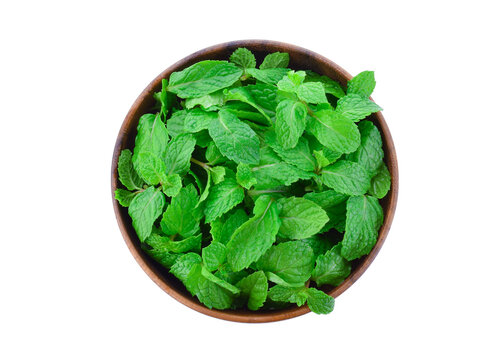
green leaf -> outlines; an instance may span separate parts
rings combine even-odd
[[[162,87],[161,91],[154,94],[154,96],[160,103],[160,112],[162,120],[164,121],[167,119],[167,115],[173,106],[176,99],[176,98],[175,94],[168,92],[167,89],[168,82],[166,79],[162,79]]]
[[[215,242],[220,242],[221,240],[221,234],[223,227],[224,223],[223,216],[216,219],[210,223],[210,233],[212,237],[212,241]]]
[[[174,138],[179,135],[185,133],[184,126],[184,120],[187,115],[187,111],[185,110],[181,110],[173,113],[170,119],[168,119],[166,123],[166,127],[168,131],[168,134],[173,138]]]
[[[253,130],[246,124],[241,121],[233,114],[223,109],[219,111],[217,121],[211,122],[209,128],[209,133],[221,153],[228,158],[238,163],[254,164],[259,162],[259,140]]]
[[[276,52],[274,53],[268,54],[264,59],[259,68],[261,69],[282,68],[287,68],[289,63],[289,54],[287,53]]]
[[[320,314],[327,314],[332,312],[334,308],[334,304],[335,302],[334,298],[326,294],[322,291],[314,288],[307,288],[308,300],[308,306],[313,313]]]
[[[198,197],[197,192],[194,186],[191,184],[180,190],[177,196],[173,197],[169,205],[163,215],[160,224],[163,232],[167,235],[171,235],[178,234],[185,238],[195,235],[199,230],[199,222],[202,216],[201,210],[197,208],[198,202]]]
[[[360,144],[360,134],[356,125],[350,120],[345,118],[334,111],[329,109],[328,109],[315,112],[313,117],[309,123],[308,128],[321,144],[330,149],[339,153],[350,153],[356,150]]]
[[[327,190],[322,192],[318,192],[308,193],[304,195],[304,198],[313,201],[324,209],[338,205],[344,202],[348,199],[348,195],[341,194],[333,190]]]
[[[174,275],[180,280],[184,283],[187,281],[189,273],[193,269],[195,265],[201,264],[202,260],[199,254],[193,253],[188,253],[178,258],[174,265],[171,268],[170,272]],[[188,289],[190,292],[192,291]]]
[[[256,269],[262,270],[266,273],[272,273],[288,284],[295,286],[304,284],[310,277],[314,267],[315,259],[312,249],[307,245],[301,242],[289,241],[272,246],[256,263]]]
[[[210,190],[209,195],[206,201],[205,210],[206,223],[212,222],[217,218],[224,214],[244,200],[244,192],[235,179],[234,176],[227,176],[222,182],[214,186]]]
[[[133,167],[132,160],[132,153],[129,149],[125,149],[121,151],[118,162],[118,171],[120,182],[129,190],[140,190],[144,184],[144,182],[136,172]]]
[[[363,71],[348,81],[347,92],[349,94],[357,94],[363,97],[369,97],[372,93],[374,89],[376,84],[374,75],[374,71]]]
[[[376,112],[383,110],[379,106],[369,99],[356,94],[349,94],[339,100],[336,107],[335,112],[346,118],[356,122],[363,119],[369,115]]]
[[[314,255],[315,258],[326,253],[328,250],[332,248],[333,244],[333,242],[327,238],[322,237],[318,236],[314,236],[304,239],[298,240],[296,241],[301,242],[311,247],[313,251]]]
[[[217,121],[218,116],[217,113],[213,112],[206,111],[200,108],[196,108],[187,112],[187,114],[184,120],[184,127],[185,131],[191,133],[195,133],[209,128],[211,122]]]
[[[232,213],[224,222],[221,229],[219,238],[213,240],[220,242],[225,245],[229,242],[235,230],[239,228],[244,223],[249,220],[249,218],[243,209],[238,209]]]
[[[249,189],[258,182],[254,175],[252,171],[250,166],[248,164],[244,164],[240,163],[237,167],[236,179],[239,185],[240,185],[246,189]]]
[[[383,162],[377,172],[372,178],[370,187],[368,193],[379,199],[384,198],[390,189],[391,185],[391,176],[387,167]]]
[[[278,89],[282,91],[289,92],[296,92],[298,88],[303,82],[307,74],[303,71],[289,71],[286,76],[283,77],[277,84]]]
[[[135,142],[134,153],[132,160],[135,168],[137,156],[142,152],[149,152],[161,159],[163,159],[169,138],[168,132],[163,122],[162,122],[159,114],[155,115],[151,114],[144,114],[139,120]]]
[[[289,239],[302,239],[307,238],[319,232],[329,219],[324,210],[314,202],[303,198],[292,197],[279,199],[278,202],[282,207],[280,214],[280,218],[282,222],[279,232],[279,236]]]
[[[254,216],[239,227],[233,234],[227,245],[227,255],[228,261],[234,271],[238,271],[247,267],[253,262],[259,259],[271,246],[274,242],[280,226],[279,211],[276,202],[269,196],[264,195],[256,200],[254,211]]]
[[[157,262],[166,268],[169,269],[174,265],[177,260],[182,254],[176,254],[170,252],[164,248],[157,249],[146,247],[143,242],[142,247],[145,252]]]
[[[322,182],[339,193],[349,195],[362,195],[366,193],[370,186],[370,177],[366,170],[360,164],[344,160],[340,160],[335,163],[323,169],[321,175]]]
[[[235,101],[230,101],[225,104],[223,108],[228,111],[232,113],[240,119],[243,120],[250,120],[256,123],[264,125],[269,125],[271,120],[268,120],[268,115],[264,116],[262,113],[258,112],[256,108],[252,106],[245,102]],[[262,109],[260,109],[267,114],[269,112]]]
[[[137,172],[145,182],[149,185],[156,185],[162,182],[162,183],[166,181],[167,174],[166,173],[166,166],[163,160],[157,156],[150,152],[143,151],[136,155],[134,166]]]
[[[218,285],[223,288],[227,290],[233,294],[236,295],[240,293],[240,290],[235,286],[218,277],[213,274],[204,266],[202,266],[201,273],[203,277],[204,277],[211,282]]]
[[[219,242],[213,242],[202,249],[202,257],[204,265],[209,271],[214,271],[220,268],[220,267],[226,260],[226,249],[225,245]]]
[[[170,75],[168,90],[176,94],[182,98],[187,98],[200,97],[218,91],[231,85],[237,81],[242,74],[242,70],[235,66],[234,64],[223,61],[206,60],[196,63],[189,67],[179,72],[174,72]]]
[[[130,206],[131,203],[134,198],[138,193],[136,191],[135,193],[128,191],[124,189],[116,189],[115,192],[115,199],[119,202],[121,206],[126,207]]]
[[[227,262],[221,266],[219,270],[213,274],[221,279],[222,279],[231,284],[235,285],[242,279],[248,275],[248,272],[244,270],[236,272],[232,272],[231,268]]]
[[[333,228],[337,230],[337,231],[341,233],[345,231],[346,215],[346,201],[342,203],[325,209],[326,212],[329,217],[329,221],[320,232],[326,232]]]
[[[165,160],[167,172],[169,174],[178,174],[182,176],[186,174],[189,169],[190,165],[190,159],[195,147],[196,142],[194,137],[190,134],[180,134],[171,140],[168,145],[166,151]]]
[[[132,224],[141,242],[143,241],[151,234],[153,225],[155,221],[161,214],[165,205],[165,199],[164,195],[160,190],[153,187],[149,187],[144,191],[138,194],[132,201],[128,209],[128,213],[132,219]]]
[[[270,85],[275,85],[291,70],[284,68],[272,68],[268,69],[248,69],[246,72],[257,80]]]
[[[231,101],[235,100],[243,102],[255,108],[266,120],[268,125],[270,122],[270,117],[274,115],[277,104],[277,91],[275,86],[264,84],[258,84],[254,85],[250,85],[231,89],[225,92],[226,101]]]
[[[211,141],[208,145],[206,151],[205,156],[207,160],[210,165],[216,165],[221,164],[229,160],[223,156],[213,141]]]
[[[353,196],[348,199],[347,206],[346,230],[342,242],[341,255],[346,259],[351,261],[369,253],[372,249],[377,241],[378,235],[378,231],[383,221],[383,211],[377,199],[371,196]]]
[[[241,297],[247,300],[247,307],[251,310],[257,310],[262,307],[267,297],[268,289],[268,281],[263,271],[257,271],[239,281],[236,286],[240,289]]]
[[[322,83],[318,82],[306,82],[298,86],[297,90],[297,94],[300,99],[305,102],[314,104],[329,103],[326,97],[324,88]]]
[[[285,149],[290,149],[295,147],[306,126],[307,107],[303,103],[290,100],[283,100],[278,105],[276,111],[276,117],[275,128],[277,136],[276,138],[279,144]]]
[[[182,180],[179,174],[173,174],[165,176],[167,177],[162,181],[162,190],[164,194],[170,197],[173,197],[177,195],[182,187]]]
[[[351,267],[349,262],[341,256],[341,244],[339,243],[323,255],[318,256],[315,267],[312,273],[312,278],[319,287],[325,284],[327,284],[338,287],[351,272]]]
[[[329,159],[325,156],[323,151],[322,150],[320,151],[314,150],[313,153],[317,163],[319,169],[323,168],[327,166],[331,163]]]
[[[224,180],[226,173],[226,169],[222,166],[217,166],[209,169],[213,176],[213,180],[214,184],[218,184]]]
[[[268,131],[265,135],[265,140],[266,144],[270,146],[276,154],[278,154],[280,158],[288,164],[296,167],[299,169],[306,171],[315,171],[315,160],[312,155],[307,141],[304,137],[299,138],[297,145],[291,149],[285,149],[277,142],[276,135],[275,131]]]
[[[215,106],[222,106],[224,103],[224,98],[223,91],[221,90],[216,92],[206,95],[199,97],[186,99],[185,104],[186,109],[191,109],[198,105],[207,110],[208,109]]]
[[[384,155],[382,147],[382,139],[379,131],[373,123],[365,120],[360,122],[358,125],[361,136],[361,145],[356,151],[346,156],[346,159],[358,163],[364,167],[371,177],[375,175],[382,163]]]
[[[330,94],[338,98],[342,98],[346,94],[339,83],[326,76],[322,76],[311,71],[307,71],[307,76],[304,82],[318,82],[322,83],[324,87],[325,93]]]
[[[231,54],[230,59],[231,62],[244,69],[248,69],[255,68],[256,66],[256,61],[255,57],[250,50],[249,50],[245,48],[238,48]]]
[[[186,239],[176,241],[172,240],[167,237],[162,236],[158,234],[152,234],[144,241],[154,249],[158,251],[169,252],[178,254],[192,251],[196,252],[200,252],[201,248],[201,239],[202,235],[200,234],[186,238]]]
[[[289,302],[294,303],[299,306],[301,306],[305,304],[308,298],[307,288],[303,286],[294,288],[278,285],[271,287],[268,293],[268,296],[271,300],[279,302]]]

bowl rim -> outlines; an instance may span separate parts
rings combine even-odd
[[[197,61],[205,54],[232,48],[245,47],[252,48],[259,47],[276,48],[272,51],[285,51],[285,49],[311,57],[316,62],[321,62],[338,74],[346,81],[353,78],[348,72],[332,61],[323,56],[302,47],[282,42],[267,40],[252,39],[248,40],[238,40],[217,44],[197,51],[183,58],[167,68],[151,81],[134,102],[123,121],[115,143],[111,167],[111,194],[115,216],[125,242],[133,256],[143,270],[162,290],[181,303],[203,314],[224,320],[248,323],[259,323],[279,321],[296,317],[311,312],[306,304],[300,307],[291,307],[271,312],[253,312],[249,314],[236,313],[229,310],[208,309],[194,297],[187,297],[165,282],[145,261],[142,255],[136,248],[122,216],[119,203],[114,199],[114,193],[117,188],[118,182],[117,166],[120,153],[128,136],[129,124],[134,120],[134,116],[141,105],[161,83],[162,79],[174,71],[178,71]],[[381,112],[370,115],[376,118],[382,135],[385,152],[386,163],[392,177],[390,190],[386,197],[388,197],[388,209],[384,217],[384,222],[379,231],[377,242],[369,254],[361,258],[361,262],[353,272],[338,286],[327,293],[336,298],[353,285],[368,268],[379,252],[387,236],[393,220],[397,202],[399,181],[398,174],[398,166],[395,148],[390,131]]]

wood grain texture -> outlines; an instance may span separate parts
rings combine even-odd
[[[196,52],[173,64],[154,79],[138,97],[127,114],[117,137],[112,160],[111,173],[111,195],[117,221],[126,244],[134,257],[141,267],[155,283],[167,293],[183,304],[201,313],[221,319],[239,322],[254,323],[280,321],[302,315],[311,312],[307,306],[297,307],[295,305],[285,309],[269,311],[223,310],[208,309],[188,293],[183,284],[162,267],[151,259],[141,250],[139,240],[134,230],[126,208],[121,207],[114,198],[115,189],[119,186],[117,167],[119,154],[124,148],[132,149],[140,116],[150,110],[154,104],[153,93],[161,90],[161,80],[168,77],[172,72],[181,70],[201,60],[227,60],[232,52],[239,47],[246,47],[254,53],[259,64],[267,54],[278,51],[290,53],[290,68],[298,70],[308,69],[330,77],[345,86],[352,76],[332,61],[307,49],[284,43],[266,40],[241,40],[216,45]],[[398,169],[396,153],[390,132],[382,114],[378,112],[369,117],[382,133],[385,160],[392,177],[391,190],[381,202],[385,216],[376,245],[369,254],[353,262],[353,270],[349,277],[338,287],[325,286],[320,288],[336,298],[349,288],[368,268],[380,250],[390,229],[396,208],[398,192]]]

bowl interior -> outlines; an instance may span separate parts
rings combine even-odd
[[[164,71],[148,85],[135,102],[129,111],[121,127],[115,146],[112,164],[112,195],[119,185],[117,169],[118,157],[123,149],[133,149],[138,121],[141,115],[150,111],[154,104],[153,93],[161,90],[161,80],[168,77],[172,72],[181,70],[201,60],[227,60],[233,51],[239,47],[246,47],[254,53],[259,64],[267,54],[278,51],[290,53],[290,69],[311,70],[334,79],[344,86],[351,77],[347,72],[331,61],[311,51],[295,46],[278,42],[258,40],[244,40],[231,42],[214,46],[197,52],[179,61]],[[309,312],[309,308],[305,306],[299,307],[293,306],[283,309],[270,311],[228,310],[223,311],[206,308],[187,292],[183,284],[173,276],[167,270],[150,258],[141,250],[139,240],[136,234],[126,208],[121,207],[113,198],[114,209],[121,232],[129,248],[136,260],[153,281],[169,294],[182,303],[204,314],[227,320],[245,322],[263,322],[276,321],[294,317]],[[321,288],[330,295],[337,297],[355,282],[363,273],[374,259],[382,245],[390,227],[396,205],[398,188],[398,171],[395,151],[392,139],[382,114],[379,112],[369,117],[379,129],[382,135],[386,163],[392,176],[392,187],[389,193],[381,202],[385,216],[384,222],[380,230],[378,240],[370,254],[353,262],[351,275],[340,285],[334,288],[328,285]]]

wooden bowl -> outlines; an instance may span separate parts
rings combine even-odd
[[[252,323],[277,321],[291,318],[305,314],[310,311],[306,305],[298,308],[295,304],[289,308],[271,311],[225,310],[208,309],[188,293],[183,284],[141,250],[139,240],[134,230],[126,208],[120,206],[114,198],[114,191],[119,185],[117,165],[120,152],[124,149],[133,149],[138,121],[141,115],[150,111],[155,102],[153,93],[161,90],[161,80],[169,77],[172,72],[181,70],[201,60],[227,60],[232,52],[239,47],[246,47],[254,53],[258,62],[262,61],[266,54],[278,51],[290,53],[290,68],[304,70],[308,69],[329,77],[346,86],[347,82],[352,76],[338,65],[324,57],[309,50],[293,45],[267,40],[243,40],[220,44],[196,52],[177,62],[165,70],[153,80],[139,96],[130,109],[123,122],[116,141],[113,155],[111,173],[111,187],[114,210],[118,224],[127,246],[138,263],[153,281],[167,293],[183,304],[197,311],[207,315],[226,320]],[[370,115],[370,118],[381,131],[386,163],[392,176],[392,183],[391,190],[381,202],[385,215],[383,224],[379,232],[377,243],[369,254],[353,262],[352,267],[352,272],[342,284],[334,288],[325,285],[322,289],[332,296],[336,298],[351,286],[366,270],[375,258],[381,248],[390,228],[396,207],[398,188],[398,171],[396,153],[390,132],[381,112]]]

